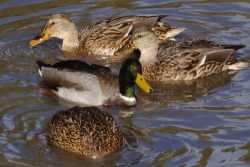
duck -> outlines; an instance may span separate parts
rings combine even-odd
[[[114,69],[100,65],[94,64],[89,64],[83,61],[78,60],[74,60],[60,61],[52,65],[51,64],[47,64],[41,61],[37,61],[39,68],[39,73],[43,78],[47,86],[59,97],[72,102],[87,106],[97,106],[104,105],[108,106],[112,105],[125,106],[134,106],[137,104],[137,100],[134,88],[136,83],[140,89],[148,93],[152,92],[153,90],[149,84],[148,84],[143,75],[141,65],[138,59],[132,58],[127,58],[122,64],[118,75]]]
[[[95,23],[84,28],[79,32],[78,31],[75,24],[71,20],[69,17],[63,14],[53,14],[47,21],[42,31],[35,37],[29,41],[29,46],[35,46],[54,37],[62,40],[62,45],[61,50],[67,52],[72,52],[83,55],[89,55],[114,56],[114,52],[123,47],[130,39],[132,32],[137,28],[143,26],[147,26],[151,28],[153,32],[157,35],[159,41],[163,41],[171,38],[179,34],[185,30],[185,28],[179,27],[171,27],[166,23],[161,21],[166,15],[136,16],[135,15],[118,17],[103,20]]]
[[[125,54],[124,52],[131,52],[131,50],[139,50],[139,60],[142,66],[142,70],[146,80],[151,81],[192,80],[206,77],[210,75],[216,74],[230,70],[238,70],[246,68],[249,66],[249,63],[237,60],[234,52],[246,46],[244,45],[234,45],[220,44],[204,39],[197,39],[189,41],[168,41],[164,43],[159,43],[155,34],[151,30],[146,27],[142,27],[134,31],[128,46],[122,48],[115,53],[116,55]]]
[[[89,107],[83,107],[75,106],[69,109],[58,111],[53,117],[49,127],[48,133],[46,137],[48,144],[61,148],[68,151],[82,155],[88,158],[101,158],[106,156],[118,150],[123,146],[124,142],[124,138],[121,130],[115,121],[111,114],[98,108],[93,106]]]

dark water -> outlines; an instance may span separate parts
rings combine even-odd
[[[139,105],[133,108],[127,108],[113,107],[104,109],[111,113],[119,124],[128,142],[126,146],[106,159],[90,160],[77,155],[53,148],[47,145],[45,138],[50,120],[56,111],[69,107],[73,105],[54,96],[46,95],[40,85],[42,80],[39,76],[35,62],[38,59],[44,60],[57,58],[63,54],[59,50],[60,42],[47,42],[31,50],[28,45],[28,41],[40,31],[46,20],[53,13],[66,13],[76,24],[79,29],[89,24],[109,17],[136,14],[156,14],[160,13],[169,14],[168,21],[170,25],[187,27],[189,29],[178,38],[206,38],[221,43],[244,44],[249,45],[250,39],[250,0],[234,0],[229,1],[219,0],[175,0],[169,1],[159,0],[155,2],[150,0],[135,1],[131,0],[109,1],[80,1],[76,0],[66,1],[55,1],[45,0],[27,1],[15,0],[11,1],[1,0],[0,5],[0,121],[0,166],[250,166],[250,69],[246,69],[233,74],[223,74],[192,82],[165,84],[152,83],[155,89],[153,94],[145,94],[138,91]],[[250,47],[248,46],[237,52],[239,57],[249,62]]]

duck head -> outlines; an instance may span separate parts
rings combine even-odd
[[[124,61],[120,70],[119,77],[120,91],[121,95],[129,98],[135,96],[134,93],[134,88],[135,84],[137,84],[141,90],[142,90],[149,93],[150,92],[154,91],[153,90],[149,84],[147,82],[144,77],[142,73],[142,68],[140,62],[136,59],[132,58]]]
[[[75,37],[78,41],[77,33],[78,34],[75,24],[65,15],[61,14],[56,14],[51,16],[46,23],[42,31],[35,37],[31,40],[29,41],[29,45],[32,46],[33,46],[37,45],[54,37],[57,38],[62,39],[63,41],[63,42],[71,40],[71,42],[75,42]]]
[[[121,55],[130,53],[136,49],[140,51],[141,55],[140,56],[140,62],[153,62],[156,60],[156,56],[158,52],[160,42],[155,34],[150,29],[146,27],[141,27],[143,28],[136,29],[132,35],[131,39],[127,45],[115,52],[115,55]]]

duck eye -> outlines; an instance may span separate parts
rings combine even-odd
[[[141,38],[143,36],[139,34],[138,37],[139,38]]]
[[[55,22],[52,22],[51,25],[55,25]]]

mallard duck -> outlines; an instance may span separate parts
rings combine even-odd
[[[53,14],[48,20],[45,26],[41,32],[34,38],[29,42],[30,46],[34,46],[52,38],[55,37],[63,40],[62,45],[62,50],[68,52],[76,52],[81,54],[96,55],[101,55],[110,56],[114,55],[114,52],[123,47],[130,39],[130,34],[137,28],[143,26],[147,26],[151,28],[160,40],[164,40],[175,36],[185,30],[185,28],[170,27],[167,23],[161,22],[162,18],[168,15],[144,16],[130,16],[118,17],[101,21],[91,25],[83,29],[78,33],[75,25],[66,15],[60,14]]]
[[[132,106],[136,105],[137,101],[134,91],[135,82],[144,92],[152,92],[153,89],[147,83],[143,76],[140,62],[136,59],[131,58],[125,60],[122,65],[119,74],[119,76],[114,74],[110,68],[104,66],[93,64],[88,64],[82,61],[76,60],[71,60],[58,62],[53,65],[46,64],[40,61],[36,61],[39,67],[39,72],[48,86],[51,88],[56,95],[66,100],[86,105],[96,106],[103,105],[119,105]]]
[[[237,60],[234,55],[234,52],[239,49],[245,47],[245,45],[223,45],[219,44],[203,39],[190,41],[172,42],[173,41],[159,44],[158,40],[156,36],[151,30],[146,27],[144,27],[134,31],[129,46],[122,48],[115,53],[116,55],[123,54],[128,50],[135,49],[139,49],[140,53],[140,58],[139,60],[142,65],[144,75],[147,80],[156,81],[179,80],[191,80],[205,77],[212,74],[215,74],[232,69],[233,70],[237,70],[245,68],[248,66],[248,62],[242,62]]]
[[[114,120],[114,118],[107,112],[103,111],[96,107],[80,107],[76,106],[67,110],[58,111],[53,117],[50,126],[47,138],[48,143],[52,144],[56,146],[72,152],[76,153],[92,158],[96,158],[105,156],[115,151],[120,148],[123,144],[124,139],[121,131],[119,127]]]

